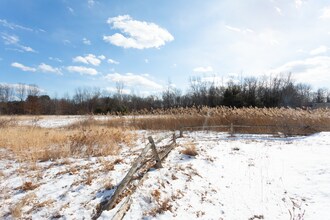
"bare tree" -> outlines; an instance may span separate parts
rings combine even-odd
[[[28,96],[38,96],[40,92],[40,90],[38,86],[34,84],[31,84],[27,86],[27,90],[26,92]]]
[[[19,101],[23,101],[26,97],[26,91],[27,93],[26,89],[26,85],[22,83],[19,83],[16,87],[16,96],[21,100]]]

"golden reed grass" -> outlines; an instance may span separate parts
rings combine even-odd
[[[330,131],[330,109],[321,109],[309,110],[285,108],[240,108],[218,107],[214,108],[204,107],[199,108],[178,108],[166,110],[155,110],[149,113],[145,112],[145,116],[133,117],[135,116],[111,119],[107,123],[112,126],[131,126],[138,129],[155,130],[178,130],[184,127],[192,127],[201,126],[208,130],[208,126],[229,125],[232,123],[235,125],[245,125],[254,127],[235,128],[235,131],[245,133],[271,133],[282,132],[288,134],[309,134],[322,131]],[[223,131],[228,131],[228,128],[211,128],[212,130]]]
[[[0,146],[9,149],[23,160],[37,161],[38,160],[47,160],[72,156],[80,156],[78,157],[109,155],[118,153],[119,145],[131,145],[136,138],[132,130],[136,129],[153,130],[178,130],[184,127],[194,127],[199,126],[205,129],[209,129],[208,126],[228,125],[232,124],[239,125],[255,126],[256,127],[235,128],[235,132],[246,133],[274,133],[281,132],[288,135],[299,134],[309,134],[322,131],[330,131],[330,109],[321,109],[309,110],[285,108],[238,108],[218,107],[214,108],[204,107],[200,108],[177,108],[166,110],[141,111],[139,116],[109,117],[108,120],[95,120],[93,116],[87,118],[67,127],[61,128],[42,128],[34,126],[19,126],[15,117],[0,117]],[[211,128],[211,130],[222,131],[228,131],[228,128]]]
[[[43,128],[31,126],[5,125],[0,127],[0,146],[6,148],[14,153],[20,160],[37,161],[43,161],[74,156],[78,157],[114,155],[118,153],[120,146],[124,145],[127,146],[131,145],[135,139],[135,135],[130,131],[133,129],[107,127],[103,126],[79,124],[77,125],[65,128]]]

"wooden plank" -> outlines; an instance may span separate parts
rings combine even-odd
[[[148,138],[150,145],[151,143],[151,148],[153,152],[154,157],[156,161],[156,168],[162,168],[162,166],[161,161],[157,152],[155,144],[153,139],[150,135]]]
[[[156,157],[156,162],[159,161],[159,162],[164,159],[173,148],[175,145],[174,141],[170,144],[165,146],[164,145],[165,151],[160,154],[157,153],[156,147],[153,140],[151,136],[148,138],[150,143],[143,149],[139,157],[135,160],[130,169],[113,194],[109,201],[107,201],[93,217],[92,219],[97,219],[101,214],[103,210],[111,210],[115,206],[118,199],[120,195],[131,181],[136,171],[142,167],[141,163],[150,149],[154,147],[153,152],[156,151],[156,156],[154,153],[153,157]],[[129,197],[128,197],[122,206],[117,212],[113,218],[113,219],[117,220],[122,219],[130,205],[131,201],[130,201]]]
[[[129,208],[132,202],[130,198],[132,197],[128,196],[122,205],[115,214],[112,218],[112,220],[122,220],[124,216]]]
[[[128,184],[131,180],[134,174],[139,166],[141,162],[144,158],[151,147],[151,144],[148,144],[143,150],[140,155],[135,161],[130,169],[124,178],[118,186],[115,191],[110,200],[103,206],[102,210],[111,210],[116,204],[118,197],[124,190]]]

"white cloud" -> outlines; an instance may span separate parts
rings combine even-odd
[[[320,17],[322,19],[330,19],[330,6],[326,7],[325,6],[322,10],[322,13]]]
[[[11,64],[11,66],[22,70],[23,71],[35,72],[37,71],[36,68],[26,66],[22,64],[15,62]]]
[[[19,37],[15,35],[11,35],[4,33],[3,32],[2,36],[1,36],[4,41],[4,44],[9,45],[15,45],[19,43]]]
[[[56,61],[61,63],[64,62],[60,59],[56,57],[50,57],[47,59],[54,61]]]
[[[65,39],[62,41],[64,45],[71,45],[71,41],[67,39]]]
[[[74,9],[70,7],[67,7],[67,8],[71,14],[74,14]]]
[[[108,63],[113,64],[119,64],[119,62],[109,58],[107,61]]]
[[[126,85],[131,86],[136,86],[147,87],[151,89],[160,90],[163,88],[161,85],[149,79],[145,76],[135,74],[131,73],[122,74],[116,73],[112,73],[114,74],[109,74],[105,76],[105,78],[113,82],[122,82]]]
[[[101,60],[94,55],[93,54],[89,54],[84,57],[80,56],[75,57],[74,59],[73,57],[73,62],[80,62],[86,64],[91,64],[95,66],[99,66],[101,62]]]
[[[317,55],[322,54],[327,52],[328,48],[325,46],[323,45],[319,47],[310,51],[310,54],[313,55]]]
[[[88,5],[89,7],[93,7],[95,3],[95,1],[93,0],[88,0],[87,3],[88,1]]]
[[[6,27],[13,30],[18,29],[29,31],[33,31],[33,29],[19,25],[9,22],[8,21],[4,19],[0,19],[0,24],[2,24],[2,26]]]
[[[83,44],[87,45],[91,45],[91,41],[89,39],[85,38],[82,39],[83,43]]]
[[[149,63],[149,59],[145,59],[145,61],[144,59],[145,63],[149,64],[147,63]]]
[[[291,72],[295,78],[301,82],[312,84],[313,86],[320,87],[328,87],[330,84],[330,79],[329,75],[330,69],[330,56],[318,56],[316,57],[309,58],[302,60],[297,60],[289,62],[277,68],[270,71],[270,72],[275,73],[286,73]]]
[[[247,28],[243,29],[236,27],[231,26],[229,25],[225,25],[225,28],[230,31],[240,33],[246,34],[255,32],[251,29]]]
[[[194,72],[203,73],[212,72],[213,70],[214,69],[210,66],[206,66],[208,67],[197,67],[193,69]]]
[[[18,51],[23,52],[36,52],[35,50],[28,46],[25,46],[19,43],[20,41],[19,37],[15,35],[11,35],[4,33],[3,32],[1,36],[3,40],[5,45],[12,45],[19,48]]]
[[[76,72],[81,74],[82,75],[97,75],[98,73],[95,69],[91,68],[89,68],[81,66],[68,66],[67,68],[69,72]]]
[[[26,46],[22,46],[21,44],[21,49],[22,49],[27,52],[37,52],[35,50],[30,47]]]
[[[148,48],[159,48],[167,42],[173,41],[174,37],[165,29],[160,27],[156,24],[142,21],[133,20],[128,14],[123,16],[119,16],[110,18],[107,21],[108,24],[112,26],[113,29],[118,29],[124,34],[116,33],[110,36],[104,36],[103,39],[105,41],[120,47],[129,48],[143,49]]]
[[[38,69],[42,72],[46,72],[44,73],[50,72],[48,73],[53,73],[57,74],[62,75],[61,70],[59,68],[55,68],[51,66],[44,63],[41,63],[38,67]]]
[[[102,60],[106,59],[107,58],[103,55],[101,55],[97,57]]]

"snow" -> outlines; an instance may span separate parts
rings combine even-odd
[[[150,170],[131,197],[131,205],[123,219],[263,219],[330,219],[330,132],[324,132],[305,137],[294,137],[280,138],[267,135],[255,135],[243,134],[230,137],[226,133],[198,131],[200,132],[185,132],[183,138],[177,139],[178,145],[163,162],[163,168]],[[26,195],[30,200],[22,204],[22,217],[36,219],[90,219],[99,203],[113,194],[114,188],[124,177],[132,163],[146,143],[148,135],[152,135],[156,141],[166,134],[162,132],[138,131],[139,139],[133,148],[123,148],[120,155],[97,158],[72,158],[36,163],[18,162],[11,153],[0,148],[0,219],[13,219],[12,211]],[[58,118],[38,120],[38,126],[54,127],[66,125],[82,119],[78,117]],[[180,152],[188,145],[196,145],[198,156],[185,155]],[[116,209],[103,212],[99,219],[111,219]],[[27,182],[31,182],[37,188],[24,191],[20,187]],[[122,163],[115,164],[113,169],[109,170],[107,165],[113,164],[116,159],[123,159]],[[161,146],[163,142],[156,145]]]

